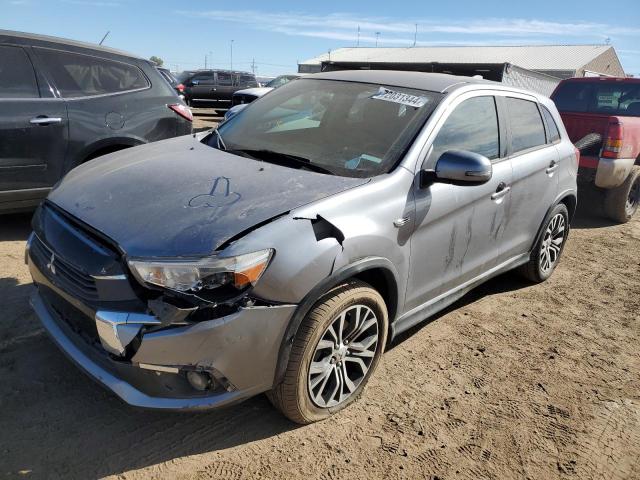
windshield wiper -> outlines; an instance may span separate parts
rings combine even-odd
[[[335,172],[325,167],[315,163],[306,158],[295,155],[264,149],[233,149],[227,151],[230,153],[236,153],[240,155],[251,157],[258,160],[265,161],[270,163],[283,164],[286,166],[296,165],[294,166],[301,166],[320,173],[335,175]]]
[[[217,128],[213,130],[213,132],[216,136],[217,140],[217,148],[220,150],[224,150],[226,152],[227,148],[218,129]]]

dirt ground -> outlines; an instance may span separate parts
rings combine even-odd
[[[414,329],[391,346],[360,402],[328,421],[304,427],[295,426],[276,413],[263,395],[235,407],[208,413],[157,413],[132,409],[80,373],[49,340],[28,306],[30,279],[23,261],[23,249],[29,229],[29,216],[0,216],[0,476],[8,478],[80,478],[273,479],[296,478],[332,480],[389,478],[466,479],[640,479],[640,216],[627,225],[617,226],[582,212],[576,221],[559,268],[546,284],[530,286],[511,273],[492,280],[429,322]]]
[[[194,117],[193,121],[193,125],[194,131],[199,131],[208,129],[216,127],[217,125],[223,118],[222,116],[218,115],[214,109],[206,108],[195,108],[191,108]]]

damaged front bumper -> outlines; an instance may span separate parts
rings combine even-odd
[[[282,339],[296,305],[287,305],[240,307],[237,311],[221,317],[183,325],[152,329],[146,333],[146,327],[160,323],[156,317],[144,313],[93,309],[56,286],[32,260],[28,262],[37,289],[31,297],[31,305],[55,343],[90,376],[109,389],[130,405],[147,408],[176,410],[213,408],[235,403],[272,388]],[[209,388],[197,389],[189,379],[190,372],[207,375],[213,381]],[[78,327],[78,321],[86,323],[97,332],[100,341],[91,343]],[[118,355],[134,343],[135,347],[126,360]]]

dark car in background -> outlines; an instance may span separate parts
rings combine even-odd
[[[161,67],[156,67],[156,68],[161,75],[178,94],[177,88],[176,88],[179,83],[179,82],[175,76],[173,75],[169,69]]]
[[[0,213],[33,208],[46,196],[51,188],[72,168],[94,158],[129,147],[186,134],[192,131],[192,113],[177,96],[150,61],[113,49],[58,38],[0,30]]]
[[[254,87],[236,91],[233,95],[232,102],[233,106],[238,105],[247,104],[275,89],[287,83],[300,77],[300,75],[281,75],[271,80],[264,87]]]
[[[251,88],[259,86],[254,74],[246,72],[242,72],[226,70],[197,70],[193,71],[184,71],[178,76],[179,84],[177,87],[179,93],[183,94],[188,106],[198,105],[226,110],[231,107],[233,94],[237,91],[243,89]]]

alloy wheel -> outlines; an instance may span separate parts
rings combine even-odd
[[[551,220],[546,228],[541,247],[539,259],[540,269],[546,274],[553,270],[559,258],[565,238],[566,224],[565,216],[561,213],[557,213]]]
[[[337,405],[348,399],[357,389],[366,376],[375,357],[379,338],[378,320],[372,309],[364,305],[359,304],[350,306],[341,312],[326,328],[315,349],[309,369],[308,378],[308,388],[311,400],[318,407],[325,408]]]

